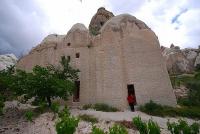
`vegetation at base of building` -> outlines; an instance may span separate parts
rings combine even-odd
[[[91,115],[83,114],[84,115],[79,115],[79,117],[81,120],[93,123],[98,123],[98,119]]]
[[[171,133],[172,134],[199,134],[200,125],[197,123],[193,123],[192,125],[188,125],[188,124],[185,120],[181,120],[181,118],[178,122],[174,122],[170,123],[168,120],[167,125],[168,129]]]
[[[93,109],[93,105],[91,104],[85,104],[87,105],[83,105],[82,109],[84,110]]]
[[[97,103],[95,104],[87,104],[82,107],[84,110],[91,109],[93,109],[97,111],[110,112],[115,112],[120,111],[116,108],[103,103]]]
[[[157,123],[150,119],[147,123],[142,121],[140,117],[138,116],[139,117],[134,117],[132,121],[133,123],[136,127],[140,133],[141,134],[160,134],[161,132],[159,125]]]
[[[57,134],[73,134],[76,130],[77,125],[78,127],[79,119],[75,117],[70,115],[68,108],[64,108],[59,115],[59,118],[57,122],[56,123],[56,130]]]
[[[25,114],[25,116],[28,121],[32,121],[33,119],[34,113],[33,112],[29,110],[30,111],[26,111]]]
[[[72,94],[75,87],[75,83],[74,83],[78,78],[78,74],[79,70],[73,69],[69,64],[69,60],[68,60],[63,56],[61,59],[60,63],[61,67],[55,67],[52,65],[50,65],[46,67],[35,66],[32,71],[33,72],[25,72],[27,71],[11,68],[0,72],[0,76],[1,86],[5,89],[9,89],[16,93],[15,94],[19,96],[24,95],[24,98],[27,100],[33,97],[38,99],[42,102],[47,102],[50,108],[51,104],[51,99],[55,97],[59,97],[63,99],[67,99]]]
[[[150,115],[159,116],[163,117],[166,116],[177,117],[177,116],[181,117],[185,117],[197,119],[200,119],[200,107],[184,107],[186,106],[178,107],[174,107],[164,106],[156,103],[152,101],[149,101],[151,102],[144,104],[146,105],[140,106],[140,109],[141,111],[146,113]]]

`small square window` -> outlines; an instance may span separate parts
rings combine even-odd
[[[67,43],[67,46],[70,46],[71,44],[72,43]]]
[[[80,54],[78,53],[76,53],[76,58],[79,58],[80,56]]]

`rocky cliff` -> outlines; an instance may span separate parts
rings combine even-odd
[[[89,25],[89,30],[91,34],[95,35],[99,34],[99,32],[101,28],[110,18],[114,17],[113,13],[106,10],[106,9],[102,7],[98,9],[97,13],[93,16]]]
[[[4,55],[0,55],[0,70],[6,69],[6,67],[8,67],[12,65],[15,65],[16,64],[18,59],[17,58],[14,54],[6,54]]]
[[[175,46],[172,44],[169,48],[161,46],[161,50],[164,57],[164,59],[166,62],[167,68],[169,73],[174,74],[174,73],[178,74],[183,73],[192,73],[197,65],[200,64],[200,49],[194,49],[190,48],[180,49],[180,47],[176,46]]]

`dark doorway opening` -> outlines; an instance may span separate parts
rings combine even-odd
[[[73,102],[79,102],[80,101],[79,96],[80,98],[80,81],[75,81],[75,88],[73,96]]]
[[[127,84],[128,94],[128,95],[132,95],[131,94],[135,97],[135,101],[136,101],[136,97],[135,92],[134,84],[129,84],[128,86]],[[136,104],[136,103],[135,102],[135,104]]]
[[[102,27],[104,24],[104,22],[101,21],[100,24]]]

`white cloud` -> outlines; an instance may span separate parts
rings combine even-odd
[[[87,28],[89,24],[91,19],[96,12],[98,8],[103,6],[108,10],[112,12],[116,15],[124,13],[129,13],[135,16],[146,23],[157,35],[159,38],[161,45],[168,46],[173,43],[182,47],[197,47],[200,43],[200,28],[199,24],[200,20],[200,0],[119,0],[121,1],[113,0],[19,0],[0,0],[0,19],[1,17],[0,26],[0,53],[14,52],[17,55],[22,52],[28,50],[32,47],[40,43],[43,38],[49,34],[53,33],[62,34],[66,34],[71,27],[76,23],[83,23]],[[171,21],[174,20],[174,23]]]
[[[161,45],[167,46],[169,47],[171,43],[173,43],[182,47],[182,48],[189,47],[197,47],[200,43],[200,28],[198,25],[200,21],[200,8],[197,8],[194,3],[199,4],[200,4],[199,0],[198,2],[193,0],[190,4],[189,0],[178,0],[174,1],[164,0],[156,1],[158,0],[152,0],[150,1],[146,1],[137,12],[132,12],[133,15],[142,20],[154,30],[158,37]],[[175,16],[179,15],[177,18],[177,22],[173,23],[172,24],[172,20]],[[187,9],[187,11],[183,12],[182,11]]]
[[[92,17],[96,12],[99,7],[104,6],[106,2],[103,0],[82,0],[82,2],[79,0],[38,0],[40,7],[48,17],[48,23],[45,29],[49,33],[55,33],[62,34],[66,34],[69,29],[76,23],[83,23],[87,28]]]

